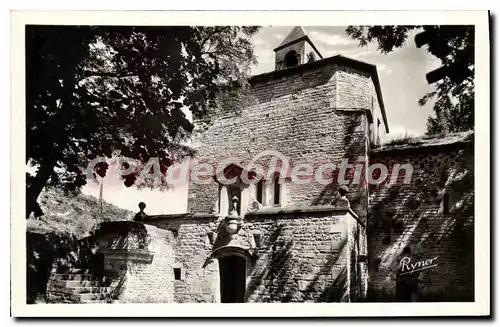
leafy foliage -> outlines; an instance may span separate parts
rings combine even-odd
[[[51,233],[64,236],[73,237],[78,239],[88,236],[96,227],[98,222],[101,221],[99,203],[98,199],[90,195],[80,194],[76,196],[66,195],[61,191],[53,188],[49,188],[40,193],[39,202],[44,213],[45,214],[37,219],[29,219],[27,222],[27,231],[40,234]],[[107,202],[103,202],[103,215],[102,220],[109,221],[113,221],[132,220],[135,213],[124,209],[119,208]]]
[[[418,26],[398,26],[390,25],[388,26],[350,26],[346,29],[346,33],[354,39],[359,39],[359,46],[365,46],[372,42],[377,42],[378,50],[385,54],[392,52],[396,48],[404,46],[409,33]]]
[[[417,102],[422,106],[434,99],[434,117],[429,117],[427,123],[427,133],[431,135],[445,133],[466,131],[474,128],[474,26],[458,25],[450,25],[448,26],[349,26],[345,32],[354,39],[358,39],[360,46],[364,46],[371,42],[376,42],[380,51],[385,54],[389,53],[398,48],[405,46],[411,31],[423,29],[431,35],[427,48],[428,52],[440,59],[444,67],[450,67],[454,64],[459,64],[450,70],[450,75],[445,77],[434,84],[435,90],[424,95]],[[473,73],[464,79],[455,80],[453,75],[463,70],[469,70]]]
[[[135,159],[145,163],[152,157],[159,157],[163,174],[175,160],[194,153],[184,142],[195,126],[185,115],[187,108],[197,120],[206,117],[219,103],[217,96],[222,87],[235,81],[244,89],[246,76],[255,59],[249,38],[258,31],[258,27],[238,27],[228,26],[202,27],[180,26],[176,27],[86,26],[26,26],[26,71],[27,163],[38,166],[36,177],[27,176],[27,218],[33,210],[40,215],[36,199],[45,185],[60,186],[68,192],[77,192],[86,182],[86,168],[91,159],[102,156],[111,157],[119,155]],[[132,186],[137,178],[135,172],[125,176],[124,185]],[[106,175],[107,165],[101,163],[93,173],[102,176]]]

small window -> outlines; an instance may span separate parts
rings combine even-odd
[[[286,54],[284,58],[286,68],[287,67],[293,67],[298,65],[299,63],[299,57],[296,51],[292,50]]]
[[[181,268],[174,268],[174,279],[177,280],[181,280]]]
[[[261,204],[263,204],[263,180],[261,179],[256,185],[256,200]]]
[[[280,202],[281,194],[281,185],[279,182],[279,178],[276,178],[274,182],[274,191],[273,204],[276,205],[280,205],[281,201]]]

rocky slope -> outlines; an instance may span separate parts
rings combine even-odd
[[[37,219],[32,216],[27,221],[26,241],[27,287],[27,303],[46,303],[45,297],[48,281],[54,267],[85,261],[89,248],[91,241],[85,241],[95,226],[103,221],[132,220],[135,213],[117,207],[109,203],[103,202],[103,218],[100,217],[99,200],[92,196],[81,194],[77,196],[65,195],[62,191],[54,189],[48,189],[41,194],[38,200],[44,215]]]
[[[81,194],[76,196],[65,195],[62,191],[54,189],[48,189],[41,194],[38,200],[43,211],[45,214],[37,219],[30,217],[27,221],[27,232],[44,234],[51,233],[73,235],[78,239],[88,236],[93,227],[98,223],[102,221],[132,220],[135,213],[115,206],[107,202],[103,202],[103,217],[100,216],[99,200],[93,196]]]

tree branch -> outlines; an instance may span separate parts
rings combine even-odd
[[[216,29],[205,38],[202,43],[200,47],[200,49],[203,49],[204,46],[207,41],[213,36],[218,33],[220,33],[229,28],[230,28],[230,26],[226,26],[220,29]]]

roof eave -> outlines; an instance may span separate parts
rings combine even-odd
[[[285,44],[281,45],[274,49],[272,50],[275,52],[299,42],[304,41],[308,42],[321,59],[323,59],[323,57],[321,53],[319,51],[314,44],[306,34],[305,36],[298,38],[292,41]]]

